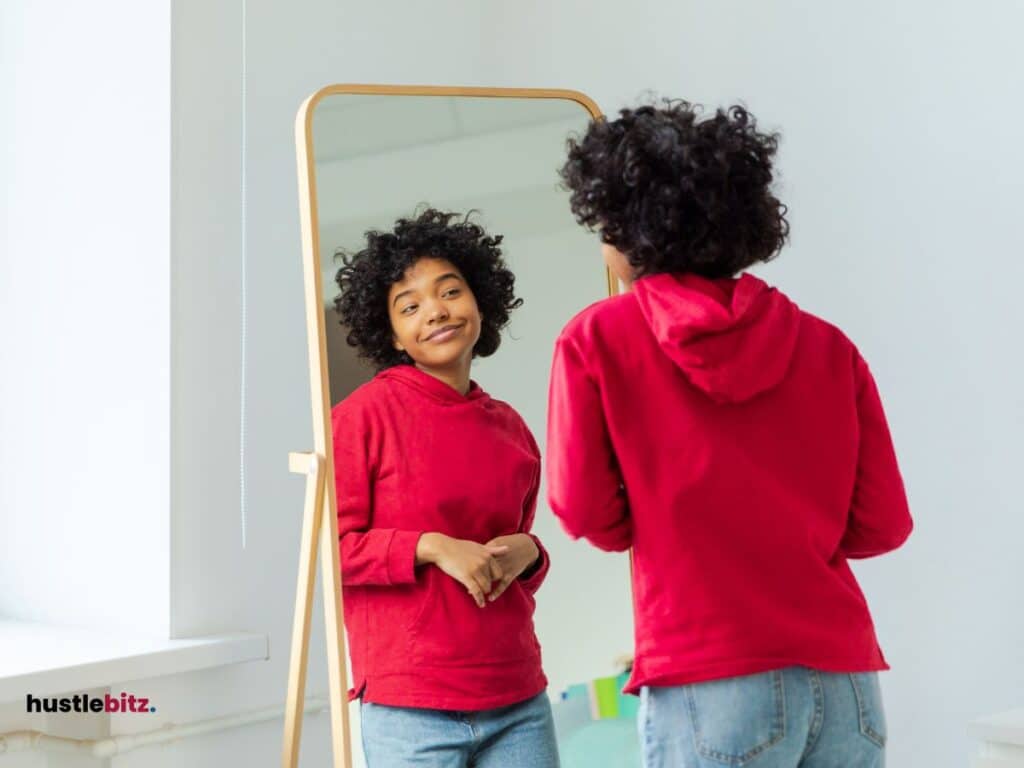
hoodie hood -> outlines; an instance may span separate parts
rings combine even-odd
[[[379,378],[389,379],[401,382],[418,390],[428,397],[446,405],[485,404],[490,400],[489,396],[476,382],[471,380],[469,390],[465,396],[450,385],[410,364],[401,364],[384,370],[377,374]]]
[[[682,370],[692,384],[720,403],[739,403],[772,389],[784,379],[794,352],[800,324],[800,310],[783,294],[752,275],[744,273],[740,278],[709,279],[690,274],[664,273],[638,279],[632,287],[644,318],[666,356]]]

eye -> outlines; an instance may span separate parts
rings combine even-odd
[[[400,310],[400,314],[407,315],[412,314],[419,306],[415,304],[410,304],[405,306]]]
[[[442,298],[451,298],[457,296],[461,294],[461,289],[457,287],[453,287],[445,290],[442,294]]]

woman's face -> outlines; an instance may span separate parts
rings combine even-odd
[[[481,318],[474,295],[460,272],[451,262],[441,258],[423,257],[407,269],[402,279],[391,286],[388,297],[389,315],[393,332],[393,344],[397,350],[406,352],[419,367],[430,369],[443,369],[470,363],[473,348],[480,336]]]
[[[614,246],[607,243],[602,243],[601,249],[605,264],[611,271],[624,285],[628,291],[635,278],[634,270],[627,257]]]

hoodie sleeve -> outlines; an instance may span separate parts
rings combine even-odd
[[[353,406],[344,401],[332,410],[332,423],[334,458],[334,473],[337,502],[342,584],[348,586],[409,584],[416,582],[415,565],[416,548],[422,532],[372,527],[372,489],[376,467],[372,447],[370,421],[365,408]]]
[[[532,533],[532,527],[534,522],[540,482],[540,453],[531,434],[529,439],[537,458],[537,469],[530,489],[524,504],[523,519],[520,532],[525,533],[532,538],[538,549],[538,559],[519,576],[520,582],[524,589],[531,594],[535,594],[545,580],[550,567],[550,561],[548,553],[538,536]]]
[[[840,543],[840,551],[848,558],[865,558],[879,555],[897,548],[908,538],[913,526],[905,492],[886,418],[876,384],[865,361],[856,353],[854,370],[857,399],[856,403],[859,426],[859,446],[856,479],[845,533]]]
[[[632,527],[622,477],[612,448],[598,388],[585,367],[583,356],[572,338],[563,334],[556,343],[550,382],[547,445],[548,495],[550,506],[568,534],[575,539],[585,536],[594,546],[607,551],[624,551],[632,545]]]

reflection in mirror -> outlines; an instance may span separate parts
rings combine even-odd
[[[490,235],[502,235],[501,256],[515,276],[515,295],[524,302],[513,311],[496,355],[473,360],[471,376],[491,397],[509,404],[523,419],[544,453],[548,374],[555,337],[574,313],[607,295],[608,283],[597,238],[575,224],[556,171],[564,161],[566,137],[582,132],[591,116],[581,104],[568,99],[334,94],[323,98],[313,114],[313,147],[331,406],[337,405],[374,376],[375,367],[358,358],[335,307],[339,253],[353,254],[366,247],[368,230],[391,232],[397,219],[421,214],[427,207],[467,214]],[[551,573],[537,593],[534,620],[552,701],[573,684],[616,674],[615,659],[631,650],[631,610],[627,559],[595,552],[581,542],[571,542],[559,528],[547,506],[542,472],[533,531],[546,549]],[[470,632],[469,642],[501,649],[513,627],[498,626],[495,634],[486,634],[486,624],[443,627],[443,622],[428,620],[432,611],[442,618],[453,595],[415,608],[411,626],[389,624],[388,616],[406,616],[402,602],[418,600],[417,584],[427,579],[454,578],[431,565],[416,567],[413,583],[395,584],[387,597],[370,609],[349,583],[345,587],[346,619],[353,610],[373,611],[360,621],[366,631],[356,638],[347,626],[351,655],[372,653],[375,644],[393,654],[398,633],[408,659],[455,665],[459,662],[423,645],[435,643],[458,648],[457,633]],[[454,709],[468,709],[459,698],[459,676],[449,669],[438,678],[447,678]],[[533,598],[517,588],[498,599],[525,601],[533,611]],[[406,724],[375,722],[365,727],[405,730]],[[362,733],[369,750],[384,735]],[[478,610],[501,619],[496,602]],[[487,473],[491,456],[479,455],[481,474]],[[433,637],[425,628],[448,631],[448,637]],[[352,680],[357,689],[365,683],[358,670]],[[391,457],[396,461],[414,461],[408,453]],[[339,473],[346,471],[341,458],[335,456]],[[429,437],[418,446],[439,445]],[[400,534],[391,541],[399,552]],[[504,701],[499,689],[493,701]]]

